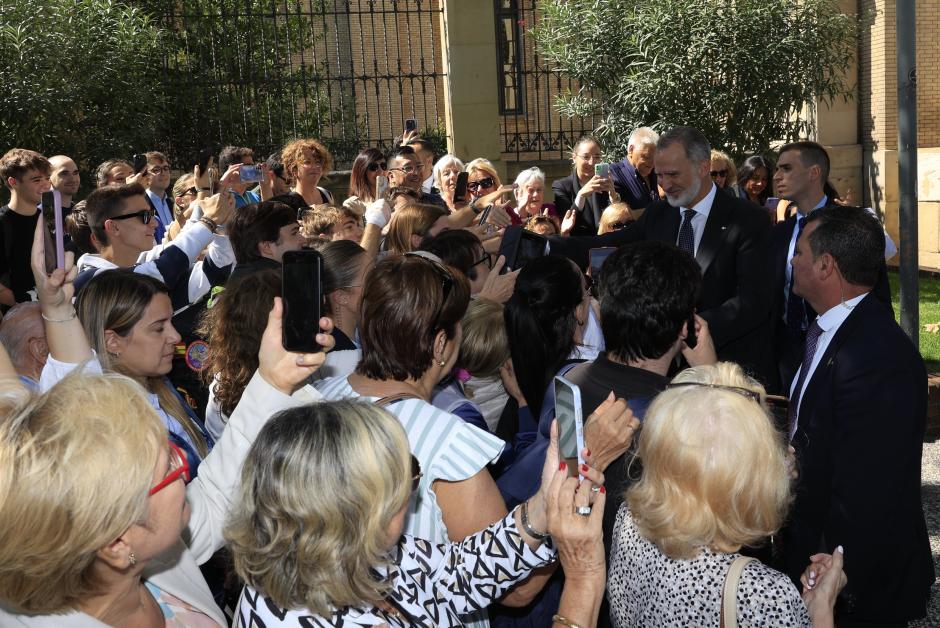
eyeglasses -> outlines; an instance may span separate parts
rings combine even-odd
[[[156,166],[149,168],[149,172],[154,175],[159,175],[165,172],[168,173],[170,172],[170,166],[169,165],[165,166]]]
[[[149,495],[153,495],[174,482],[181,477],[187,482],[191,481],[190,469],[188,461],[184,452],[175,444],[170,441],[169,448],[170,470],[164,478],[149,491]]]
[[[411,465],[412,485],[411,490],[412,492],[416,491],[420,483],[421,478],[423,477],[423,473],[421,469],[420,464],[417,458],[412,454],[411,457]]]
[[[475,267],[478,265],[485,263],[488,268],[492,270],[493,264],[492,254],[488,253],[484,253],[483,257],[477,261],[471,264],[471,268]]]
[[[397,168],[390,168],[386,170],[391,171],[400,171],[406,174],[419,173],[424,168],[420,164],[416,166],[410,164]]]
[[[600,161],[603,157],[600,153],[592,153],[590,154],[577,154],[576,156],[581,159],[589,162],[596,161]]]
[[[123,220],[133,218],[140,218],[143,224],[145,225],[149,224],[156,214],[155,210],[151,209],[149,209],[111,217],[107,220]]]
[[[374,162],[369,164],[367,168],[370,172],[374,172],[378,170],[387,170],[387,162]]]
[[[725,170],[714,170],[710,171],[710,174],[711,178],[715,178],[719,177],[726,178],[728,174],[728,169],[723,169]]]
[[[615,222],[610,224],[609,228],[612,230],[620,230],[625,228],[634,221],[631,220],[629,221],[621,221]]]
[[[759,403],[761,402],[761,394],[756,391],[740,387],[696,382],[681,382],[667,384],[667,388],[671,388],[688,387],[693,386],[710,388],[732,392]]]
[[[495,182],[492,177],[488,177],[475,182],[469,182],[466,187],[471,191],[475,191],[481,188],[489,188],[494,186]]]
[[[446,303],[453,288],[454,282],[454,278],[446,268],[440,263],[435,260],[425,256],[422,252],[408,252],[404,256],[422,259],[431,265],[435,272],[442,281],[442,299],[430,329],[432,336],[437,332],[439,321]]]
[[[192,195],[198,195],[198,191],[196,187],[194,186],[182,192],[183,193],[179,196]]]

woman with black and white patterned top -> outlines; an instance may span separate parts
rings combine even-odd
[[[460,543],[435,544],[402,533],[409,500],[422,475],[399,420],[378,406],[360,401],[337,401],[289,409],[272,418],[256,439],[243,466],[241,492],[226,532],[236,571],[246,584],[237,609],[235,627],[256,628],[314,626],[461,626],[467,612],[483,609],[535,569],[556,558],[556,545],[563,565],[577,576],[563,596],[559,613],[569,625],[592,625],[603,589],[603,550],[600,529],[604,500],[602,473],[582,465],[583,483],[569,476],[566,468],[557,463],[557,436],[553,438],[542,474],[542,488],[525,505]],[[550,531],[553,544],[542,544]]]
[[[625,626],[727,626],[832,626],[835,597],[845,584],[840,547],[831,555],[816,555],[805,575],[802,596],[787,576],[755,560],[746,564],[735,589],[728,587],[736,617],[722,617],[723,589],[730,568],[742,546],[753,546],[779,529],[789,505],[791,476],[786,438],[776,430],[762,402],[763,389],[733,363],[722,363],[683,370],[650,406],[638,438],[638,456],[642,462],[642,477],[629,488],[616,520],[607,589],[613,626]]]

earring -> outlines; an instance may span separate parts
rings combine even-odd
[[[439,362],[439,366],[444,367],[446,363],[444,360],[442,360]]]
[[[580,328],[581,327],[585,325],[585,321],[579,320],[581,319],[576,319],[577,324]]]
[[[129,556],[129,560],[130,566],[133,566],[137,564],[137,561],[136,557],[134,553],[130,553]]]

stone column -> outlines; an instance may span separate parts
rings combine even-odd
[[[506,180],[506,169],[501,157],[495,23],[494,2],[487,0],[442,0],[444,10],[442,14],[443,59],[445,98],[445,117],[448,134],[448,150],[465,160],[484,157],[492,160],[502,179]]]

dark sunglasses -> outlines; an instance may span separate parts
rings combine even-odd
[[[374,172],[378,170],[387,170],[387,162],[374,162],[369,164],[367,168],[370,172]]]
[[[192,187],[182,192],[183,193],[179,196],[191,195],[195,195],[194,196],[198,195],[198,191],[196,187]]]
[[[741,387],[706,383],[692,382],[681,382],[679,383],[671,383],[666,386],[668,388],[691,387],[689,386],[705,387],[732,392],[759,403],[761,402],[761,396],[758,392]]]
[[[442,315],[444,307],[453,288],[454,282],[453,276],[450,273],[443,265],[436,261],[417,252],[408,252],[404,256],[422,259],[429,263],[442,282],[442,299],[432,323],[430,329],[432,336],[437,332],[439,321]]]
[[[412,492],[416,491],[420,483],[420,481],[423,475],[420,464],[417,458],[412,453],[411,458],[411,469],[412,483],[411,490]]]
[[[719,171],[714,170],[710,171],[710,174],[711,178],[723,177],[727,177],[728,173],[728,172],[727,168],[723,170],[717,170]]]
[[[631,221],[621,221],[615,222],[610,224],[610,230],[620,230],[625,228],[634,221]]]
[[[471,191],[475,191],[481,188],[489,188],[493,186],[495,182],[491,176],[476,182],[471,182],[467,184],[467,188]]]
[[[123,220],[133,218],[140,218],[144,225],[149,224],[154,217],[156,212],[152,209],[148,209],[126,214],[110,217],[109,220]]]

